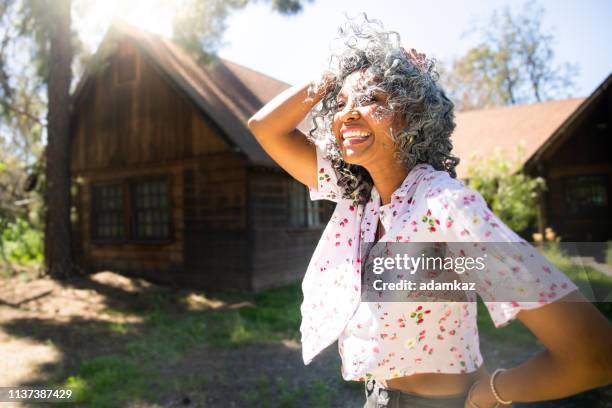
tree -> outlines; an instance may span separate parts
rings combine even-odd
[[[70,89],[72,78],[72,67],[75,61],[75,50],[80,50],[80,41],[72,29],[71,14],[78,1],[66,0],[0,0],[0,16],[8,14],[11,9],[17,17],[13,26],[17,28],[18,37],[31,39],[35,46],[31,56],[32,63],[36,65],[38,78],[47,91],[47,143],[45,159],[45,178],[46,182],[45,201],[46,205],[45,242],[45,257],[47,273],[55,278],[67,278],[73,274],[70,228],[70,155],[69,122],[72,100]],[[213,55],[225,28],[224,21],[231,12],[248,4],[248,0],[184,0],[185,11],[174,18],[174,39],[196,53],[204,60]],[[305,0],[268,0],[274,10],[282,14],[292,14],[300,11]],[[11,80],[4,67],[7,60],[2,52],[5,45],[4,41],[0,47],[0,88],[5,95],[13,95]],[[9,44],[15,37],[5,35],[4,40]],[[3,111],[8,112],[14,105],[8,104]],[[87,9],[86,5],[81,5],[81,9]],[[80,0],[85,3],[92,0]]]
[[[72,78],[72,62],[73,54],[71,30],[71,0],[54,0],[54,4],[49,4],[50,7],[46,30],[49,34],[49,43],[47,93],[48,97],[47,130],[48,139],[46,153],[46,164],[45,168],[46,182],[45,201],[47,205],[45,221],[45,257],[48,273],[55,278],[69,278],[72,274],[71,234],[70,211],[71,206],[70,193],[70,114],[71,110],[70,89]]]
[[[522,163],[521,159],[524,155],[524,146],[519,145],[513,155],[498,149],[492,156],[485,158],[472,157],[467,172],[468,185],[481,193],[493,212],[514,231],[520,234],[525,234],[533,226],[538,216],[539,200],[546,187],[544,178],[538,177],[532,177],[521,172]]]
[[[553,48],[554,36],[543,31],[542,24],[544,9],[534,0],[524,3],[521,13],[513,14],[508,6],[500,13],[494,12],[486,25],[465,34],[479,33],[481,38],[480,43],[471,49],[462,57],[452,62],[450,67],[442,79],[460,111],[491,106],[510,105],[521,103],[538,102],[553,98],[567,97],[574,92],[575,86],[573,79],[577,74],[579,66],[566,63],[555,66],[553,62],[554,54]]]
[[[214,59],[216,50],[220,43],[222,35],[226,28],[225,24],[226,18],[234,11],[248,6],[249,0],[184,0],[179,12],[172,18],[173,40],[186,49],[191,51],[201,62],[210,62]],[[312,0],[268,0],[273,10],[283,15],[291,15],[300,12],[305,2],[312,2]]]

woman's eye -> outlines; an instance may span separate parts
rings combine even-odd
[[[362,105],[363,104],[376,102],[376,98],[372,95],[366,95],[361,98]]]
[[[337,104],[337,108],[339,109],[343,109],[346,104],[344,104],[346,103],[342,101],[338,101]]]

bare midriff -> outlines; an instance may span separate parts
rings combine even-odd
[[[455,374],[429,373],[421,373],[387,380],[385,388],[426,396],[451,396],[465,394],[476,380],[487,377],[488,372],[483,364],[477,371],[469,373]]]

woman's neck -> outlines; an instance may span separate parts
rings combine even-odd
[[[410,171],[398,163],[394,163],[391,165],[371,166],[367,169],[380,196],[381,200],[381,205],[385,205],[390,203],[392,194],[400,187]]]

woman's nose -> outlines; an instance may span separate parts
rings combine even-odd
[[[348,104],[347,102],[347,105],[346,105],[341,113],[341,118],[343,122],[347,121],[356,120],[360,118],[360,114],[353,103]]]

